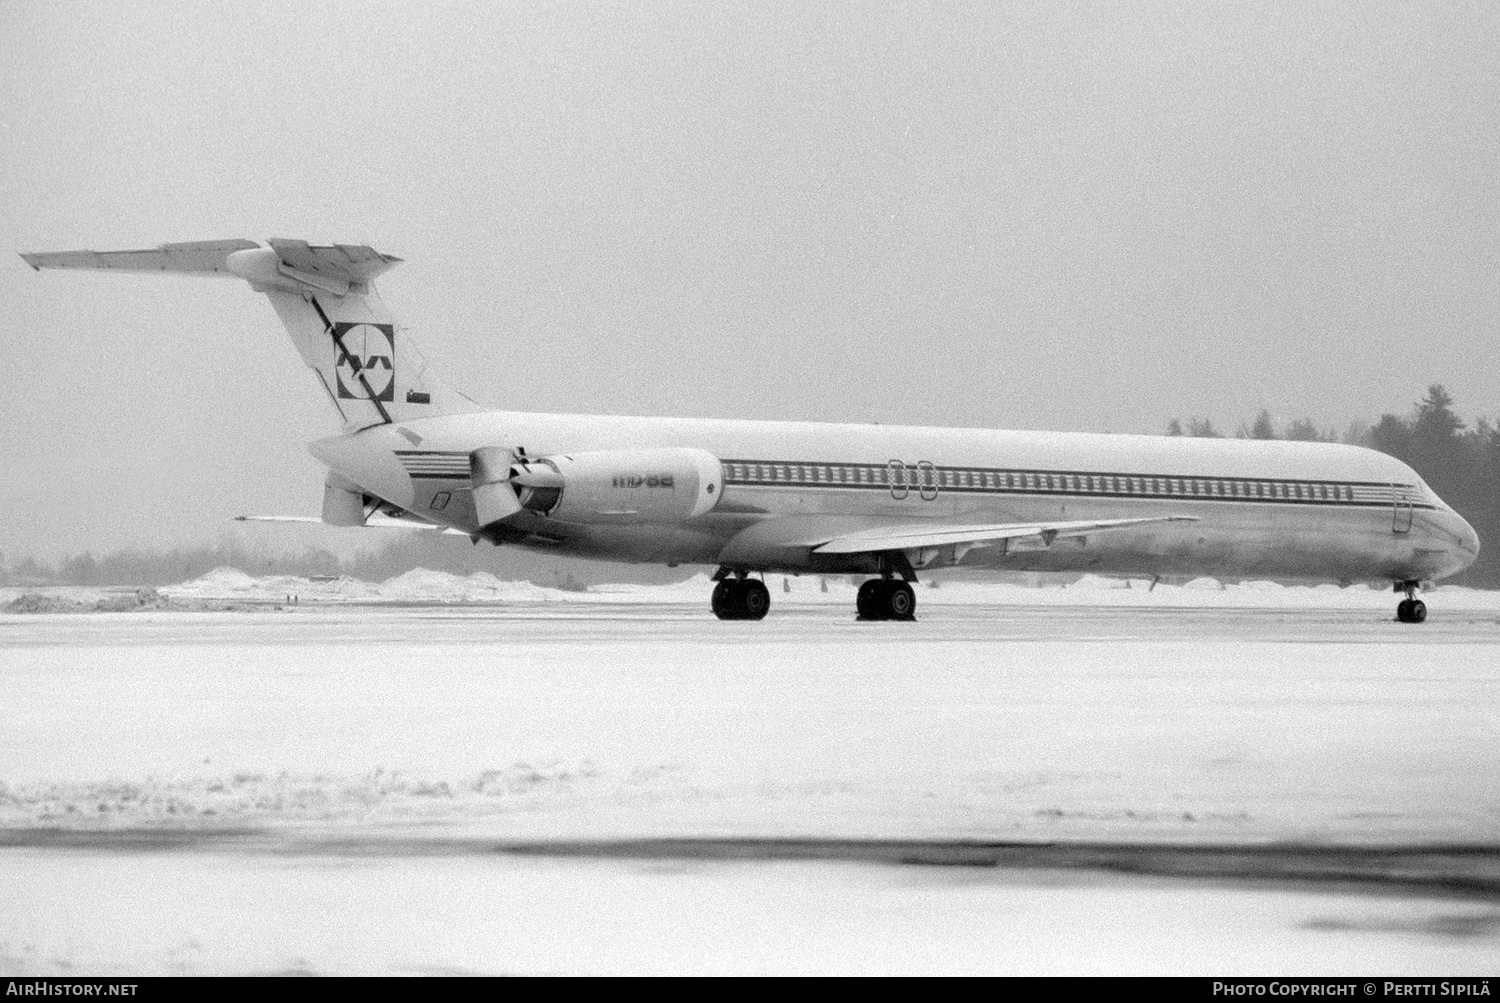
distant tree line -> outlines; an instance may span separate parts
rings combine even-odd
[[[1308,418],[1292,422],[1279,432],[1269,413],[1263,409],[1250,425],[1241,425],[1236,434],[1240,438],[1341,442],[1379,450],[1410,465],[1439,495],[1470,522],[1481,539],[1481,553],[1475,564],[1452,582],[1484,587],[1500,587],[1500,428],[1481,416],[1469,427],[1454,409],[1454,399],[1442,385],[1433,383],[1407,416],[1385,413],[1374,426],[1352,425],[1341,434],[1332,429],[1320,429]],[[1190,418],[1186,423],[1175,418],[1168,423],[1167,434],[1207,437],[1222,436],[1209,419]]]

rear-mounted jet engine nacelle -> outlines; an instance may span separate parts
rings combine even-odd
[[[514,467],[511,482],[517,490],[522,507],[562,522],[623,524],[680,522],[706,513],[716,505],[723,491],[722,463],[709,452],[692,448],[656,448],[652,449],[599,451],[549,456]]]

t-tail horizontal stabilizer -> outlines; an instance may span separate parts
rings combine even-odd
[[[374,288],[372,280],[402,261],[363,245],[312,245],[305,241],[274,238],[262,245],[248,239],[166,244],[154,249],[100,252],[90,250],[21,254],[33,269],[77,269],[238,277],[269,298],[307,365],[314,370],[349,432],[374,425],[480,410],[473,401],[450,388],[433,373],[404,330],[400,330]]]

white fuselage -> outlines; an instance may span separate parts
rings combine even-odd
[[[1451,575],[1471,563],[1479,550],[1476,533],[1405,464],[1367,448],[1320,443],[810,423],[481,412],[383,425],[312,444],[316,456],[387,503],[463,532],[585,555],[643,562],[716,564],[743,570],[866,572],[876,570],[870,554],[820,555],[794,543],[798,521],[858,529],[884,523],[985,523],[1188,516],[1194,521],[1142,525],[1024,548],[1013,543],[969,548],[935,548],[909,555],[916,567],[962,566],[1125,575],[1174,575],[1354,582],[1426,580]],[[692,447],[710,452],[723,463],[724,486],[717,505],[701,515],[671,523],[575,524],[524,512],[502,535],[482,533],[475,517],[466,462],[473,449],[501,444],[535,457],[599,450]]]

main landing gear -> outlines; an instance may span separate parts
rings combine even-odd
[[[856,602],[858,620],[890,620],[913,621],[916,603],[914,591],[906,581],[882,578],[865,581],[858,590]]]
[[[1403,623],[1421,623],[1425,621],[1427,614],[1426,604],[1415,596],[1419,583],[1415,581],[1398,582],[1395,586],[1394,591],[1405,592],[1406,598],[1399,603],[1397,609],[1397,620]]]
[[[727,577],[718,581],[713,591],[711,602],[713,612],[720,620],[759,620],[765,618],[770,606],[770,594],[763,581],[746,577]]]

